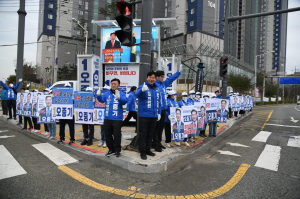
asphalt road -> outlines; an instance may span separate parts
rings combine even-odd
[[[150,198],[155,195],[164,196],[183,196],[187,198],[205,197],[207,193],[222,188],[223,193],[217,198],[300,198],[300,148],[287,145],[292,136],[300,136],[300,116],[300,112],[293,107],[297,105],[279,105],[254,108],[253,113],[233,125],[230,129],[214,138],[207,138],[196,151],[164,173],[154,174],[141,174],[127,171],[117,166],[99,160],[96,155],[87,154],[69,147],[60,145],[55,142],[22,130],[0,118],[0,146],[4,147],[27,173],[2,179],[7,169],[0,170],[0,199],[13,198],[130,198],[123,195],[119,192],[111,193],[93,188],[94,184],[84,180],[80,182],[60,170],[58,165],[35,148],[36,144],[48,143],[79,162],[66,164],[65,166],[97,183],[122,190],[128,190],[133,186],[139,189],[138,193],[145,194]],[[235,175],[242,164],[250,166],[242,175]],[[252,139],[265,130],[268,136],[262,136],[260,142]],[[5,157],[1,156],[2,151],[0,151],[0,168],[6,168],[3,164]],[[272,147],[279,150],[267,151],[266,147]],[[235,186],[227,186],[229,181],[235,182]],[[2,138],[6,135],[15,137]],[[236,155],[226,155],[230,152]],[[19,171],[15,166],[15,172]],[[300,110],[300,106],[295,107]],[[265,156],[262,155],[267,152]]]

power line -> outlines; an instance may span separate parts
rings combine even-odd
[[[39,42],[34,42],[24,43],[24,45],[33,44],[46,42],[50,42],[48,41],[43,41]],[[9,44],[7,45],[0,45],[0,47],[4,47],[15,46],[19,44]]]

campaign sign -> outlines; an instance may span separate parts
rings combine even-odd
[[[240,110],[244,110],[244,97],[242,96],[238,96],[238,100],[240,105]]]
[[[249,97],[245,97],[245,110],[248,110],[246,111],[250,110],[250,106],[251,108],[250,103],[250,99],[249,101],[250,98]]]
[[[192,106],[185,106],[181,108],[182,112],[182,120],[184,124],[184,135],[185,139],[187,137],[196,136],[196,134],[200,134],[198,132],[197,124],[198,114],[196,108]]]
[[[74,107],[75,123],[88,124],[94,124],[94,96],[93,92],[77,91],[75,91],[74,94]]]
[[[27,117],[31,117],[32,107],[32,99],[31,101],[32,93],[30,92],[28,93],[24,93],[23,106],[23,111],[22,116]]]
[[[72,119],[73,117],[73,98],[72,100],[73,92],[73,88],[71,87],[64,87],[60,88],[53,88],[52,93],[53,93],[52,104],[52,115],[53,119]]]
[[[240,109],[240,105],[238,101],[238,96],[232,96],[231,95],[230,100],[232,111],[239,111]]]
[[[198,130],[200,131],[205,130],[205,124],[207,123],[206,112],[205,104],[206,106],[205,99],[202,98],[201,97],[199,102],[195,102],[195,104],[194,105],[198,113]]]
[[[97,91],[96,89],[94,92],[95,99],[94,110],[94,124],[98,124],[103,125],[104,121],[104,115],[105,107],[105,103],[102,103],[98,101],[96,93]],[[102,95],[109,90],[101,90],[101,95]]]
[[[183,140],[184,138],[184,124],[181,119],[182,118],[181,116],[182,110],[179,108],[174,107],[170,107],[170,113],[171,121],[170,119],[171,131],[171,141],[174,142],[178,142]]]
[[[222,107],[218,110],[217,111],[217,118],[218,118],[217,122],[220,123],[227,123],[227,119],[229,110],[228,107],[229,101],[224,99],[219,99],[221,106]]]
[[[16,104],[16,115],[22,115],[23,101],[24,95],[21,93],[17,93]]]
[[[217,112],[220,108],[221,104],[220,105],[220,100],[216,98],[211,98],[213,99],[206,99],[206,109],[207,123],[216,123],[218,119],[217,116]]]
[[[32,95],[32,114],[31,116],[35,118],[38,116],[38,109],[37,111],[38,105],[38,101],[40,96],[44,94],[41,92],[33,92]]]
[[[36,114],[38,119],[37,122],[38,124],[49,123],[54,123],[55,121],[55,120],[52,116],[52,96],[50,95],[40,95],[37,104],[37,114]]]

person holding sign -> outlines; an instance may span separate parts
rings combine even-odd
[[[193,90],[189,91],[190,98],[188,98],[189,103],[193,105],[194,105],[195,102],[199,102],[197,101],[199,100],[195,99],[196,94],[195,96],[195,92],[196,91]]]
[[[183,138],[184,132],[184,124],[181,120],[181,109],[179,108],[177,108],[175,112],[176,116],[176,122],[172,124],[172,130],[175,136],[176,134],[178,135],[181,135],[180,138]],[[175,145],[180,146],[180,142],[176,140]],[[187,144],[188,146],[190,145],[186,142],[183,144]],[[180,137],[178,136],[176,136],[176,137]]]
[[[171,133],[171,128],[170,121],[171,123],[170,108],[172,107],[179,108],[178,104],[175,100],[175,95],[177,95],[175,91],[171,90],[172,91],[168,91],[167,106],[169,107],[166,110],[165,127],[165,135],[166,141],[165,139],[166,147],[170,148],[171,147],[173,146],[169,144],[171,141],[171,137],[172,131]]]
[[[193,105],[189,102],[187,93],[185,92],[184,92],[180,95],[182,96],[182,100],[178,102],[178,104],[180,108],[184,106],[191,106]]]
[[[182,65],[180,65],[179,71],[174,74],[165,80],[164,81],[165,75],[164,71],[160,70],[156,71],[155,75],[156,79],[155,83],[156,85],[160,90],[161,95],[162,99],[161,116],[161,120],[157,121],[153,138],[152,147],[155,148],[155,151],[160,152],[161,152],[163,147],[165,150],[165,147],[161,144],[162,138],[162,134],[164,126],[165,128],[166,109],[168,108],[167,101],[167,97],[166,88],[172,84],[180,75],[182,70]]]
[[[106,103],[104,115],[104,123],[106,142],[107,146],[109,149],[108,153],[105,155],[108,157],[115,155],[119,158],[121,156],[120,151],[121,153],[121,131],[123,116],[123,108],[122,106],[126,104],[127,100],[126,95],[122,91],[118,90],[120,86],[120,80],[116,78],[115,78],[111,80],[111,90],[101,95],[101,87],[97,92],[98,97],[97,98],[99,102]]]
[[[196,98],[197,102],[200,102],[201,94],[200,92],[196,92]]]
[[[155,156],[155,153],[151,152],[150,147],[151,149],[151,144],[155,130],[156,123],[161,119],[161,102],[162,98],[160,89],[155,83],[156,78],[156,73],[153,71],[147,73],[147,81],[143,84],[138,87],[136,95],[139,101],[139,135],[138,139],[139,147],[139,151],[141,154],[141,159],[145,160],[147,159],[147,155],[151,156]]]
[[[29,90],[25,90],[25,93],[24,94],[26,98],[25,104],[23,104],[23,111],[22,111],[23,113],[27,111],[28,110],[27,107],[30,107],[30,111],[31,111],[31,105],[30,101],[31,93],[30,95]],[[33,127],[31,119],[31,117],[27,115],[24,115],[24,127],[21,129],[26,130],[27,130],[27,122],[29,123],[29,127],[31,131],[33,131]],[[21,97],[19,98],[21,99]],[[19,101],[21,102],[21,100]]]
[[[200,130],[200,132],[199,136],[202,137],[207,137],[205,134],[205,132],[207,124],[207,119],[205,114],[206,112],[206,110],[204,106],[201,106],[200,111],[200,115],[201,115],[198,119],[198,123],[201,123],[202,122],[204,127],[202,128],[204,129]]]
[[[227,109],[226,111],[227,101],[228,100],[221,100],[221,109],[217,112],[217,116],[219,120],[219,122],[223,122],[227,121],[228,111]]]

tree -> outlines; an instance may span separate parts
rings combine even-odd
[[[228,76],[228,85],[232,87],[233,88],[235,92],[244,93],[248,93],[251,87],[252,87],[251,83],[251,79],[246,76],[247,75],[242,74],[238,74],[230,73]]]
[[[77,80],[77,66],[74,64],[70,66],[69,67],[66,65],[65,64],[62,68],[58,68],[58,80]]]
[[[16,79],[16,75],[11,75],[7,78],[6,83],[8,86],[9,82],[13,82],[15,85]]]

